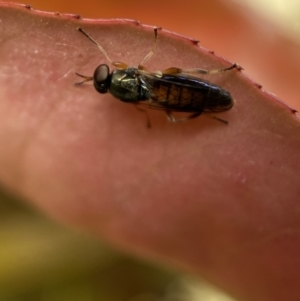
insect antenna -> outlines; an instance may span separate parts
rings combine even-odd
[[[80,85],[88,81],[92,81],[93,79],[93,77],[89,76],[82,75],[78,73],[75,72],[76,75],[82,78],[83,78],[85,79],[80,82],[77,82],[73,84],[75,85]]]

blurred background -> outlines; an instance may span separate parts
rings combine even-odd
[[[166,267],[160,267],[117,252],[87,234],[59,225],[10,195],[0,185],[0,301],[38,300],[85,301],[103,300],[110,301],[126,301],[137,300],[142,301],[169,300],[226,301],[233,300],[201,280],[182,275]],[[159,26],[200,40],[203,46],[230,60],[243,66],[247,74],[269,91],[276,94],[287,103],[300,111],[299,94],[298,90],[300,74],[299,42],[300,30],[300,0],[249,0],[204,1],[152,0],[147,2],[139,0],[116,0],[112,1],[88,0],[83,1],[31,0],[31,4],[35,9],[66,13],[80,14],[83,18],[128,18],[137,19],[143,23]]]
[[[202,280],[193,278],[170,269],[161,267],[118,252],[110,248],[94,238],[75,229],[71,229],[56,223],[18,200],[4,193],[0,186],[0,301],[96,301],[100,300],[111,301],[234,301],[233,299]]]

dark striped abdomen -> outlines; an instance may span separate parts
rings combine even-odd
[[[212,111],[217,112],[226,110],[231,108],[233,104],[233,100],[229,92],[216,85],[198,78],[187,76],[163,75],[163,77],[154,81],[152,85],[152,92],[155,96],[156,101],[168,109],[190,112],[201,111]]]

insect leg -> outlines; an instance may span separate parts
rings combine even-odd
[[[197,112],[190,115],[184,118],[176,119],[175,118],[172,114],[172,111],[166,111],[167,116],[170,122],[176,123],[179,122],[183,122],[187,121],[191,119],[193,119],[201,115],[203,113],[201,112]],[[217,117],[216,116],[206,115],[208,117],[223,123],[226,124],[228,124],[228,121],[225,120]]]
[[[224,72],[237,68],[237,69],[242,68],[237,65],[238,64],[234,64],[229,67],[221,69],[214,69],[208,70],[196,68],[186,69],[181,69],[176,67],[172,67],[164,70],[161,72],[164,74],[174,74],[172,75],[181,74],[198,74],[209,75],[216,74]]]
[[[108,60],[111,64],[112,62],[112,61],[109,57],[107,53],[102,46],[87,33],[80,27],[78,27],[77,30],[86,36],[89,40],[95,44]]]
[[[168,118],[170,122],[176,123],[179,122],[183,122],[197,117],[201,115],[203,113],[201,112],[197,112],[193,113],[190,115],[184,118],[177,119],[172,115],[172,111],[166,110],[168,111],[165,111]]]
[[[209,70],[199,69],[195,68],[182,70],[182,73],[187,73],[200,74],[209,75],[216,74],[228,71],[239,67],[238,66],[237,64],[234,64],[229,67],[221,69],[213,69]]]
[[[143,109],[139,107],[138,108],[138,104],[134,104],[134,105],[137,110],[146,114],[147,122],[147,128],[151,128],[151,124],[149,115],[147,110]]]
[[[155,37],[154,38],[154,42],[151,50],[144,58],[140,64],[141,65],[142,65],[149,60],[154,53],[155,53],[156,49],[158,35],[157,32],[159,28],[155,27],[154,29],[154,33]]]
[[[112,61],[109,57],[107,53],[102,46],[87,33],[81,28],[79,27],[78,26],[77,30],[86,36],[89,40],[95,44],[108,60],[111,64],[119,69],[126,69],[128,68],[127,64],[126,64],[122,62],[118,62]]]
[[[228,123],[229,122],[225,120],[217,117],[215,116],[205,115],[208,117],[223,123],[227,125]]]

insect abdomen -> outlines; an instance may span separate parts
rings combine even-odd
[[[233,100],[229,92],[216,85],[210,83],[193,77],[185,77],[171,76],[167,75],[160,80],[155,81],[152,92],[156,95],[156,100],[162,105],[169,107],[175,107],[179,110],[192,112],[197,111],[223,111],[231,108],[233,104]]]

